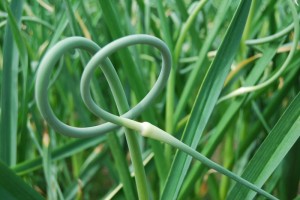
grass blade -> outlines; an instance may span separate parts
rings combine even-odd
[[[241,2],[228,29],[225,37],[218,51],[217,55],[209,69],[201,86],[196,100],[194,104],[190,119],[184,131],[182,141],[193,148],[195,148],[198,143],[202,133],[221,91],[226,77],[239,45],[251,3],[250,1],[241,1]],[[161,199],[176,199],[189,166],[192,159],[181,152],[177,152],[170,171]]]
[[[67,143],[60,147],[53,149],[51,153],[52,161],[57,161],[71,156],[77,153],[86,149],[97,145],[104,142],[107,138],[103,136],[98,136],[100,137],[94,138],[78,139]],[[40,157],[36,157],[36,158],[26,161],[22,163],[18,163],[17,165],[12,168],[14,172],[18,174],[18,175],[22,175],[33,171],[42,167],[42,158]]]
[[[29,186],[19,177],[11,170],[1,162],[0,163],[0,194],[1,198],[6,199],[13,199],[34,200],[39,200],[44,199],[40,195]]]
[[[242,175],[242,177],[254,183],[259,186],[263,185],[274,171],[280,163],[284,157],[293,146],[297,140],[300,136],[300,92],[298,94],[274,127],[250,161],[248,165]],[[234,187],[228,196],[228,199],[251,199],[256,195],[239,185],[235,185]]]
[[[292,199],[296,197],[298,192],[298,188],[300,177],[300,158],[298,154],[300,151],[300,141],[299,138],[293,147],[289,152],[285,158],[283,163],[282,164],[281,172],[280,177],[282,177],[282,179],[280,182],[280,199],[286,199],[284,200]]]
[[[243,98],[239,98],[232,102],[225,111],[220,121],[216,126],[212,136],[207,143],[205,148],[203,149],[202,153],[207,156],[210,157],[213,155],[214,151],[222,140],[230,124],[234,119],[238,112],[242,107],[244,103],[248,96],[244,96]],[[245,84],[248,85],[254,85],[259,79],[262,75],[265,69],[270,62],[274,56],[276,52],[276,48],[278,48],[279,44],[271,44],[267,49],[263,51],[263,57],[259,59],[251,71],[246,79]],[[199,175],[200,171],[204,172],[203,171],[204,167],[201,163],[196,163],[192,169],[190,174],[188,174],[186,183],[183,188],[182,192],[183,196],[187,194],[191,188],[192,184]],[[248,146],[250,145],[245,145]],[[241,154],[243,153],[238,153]]]
[[[18,64],[19,58],[17,47],[14,41],[12,30],[9,23],[6,26],[3,50],[4,57],[3,60],[2,89],[1,98],[1,110],[0,133],[0,159],[5,163],[10,166],[16,165],[17,145],[17,135],[18,109],[18,88],[17,84],[18,80]],[[11,1],[11,9],[15,18],[17,22],[20,22],[22,10],[23,2],[16,0]]]

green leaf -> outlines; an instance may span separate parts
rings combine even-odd
[[[220,8],[218,10],[217,14],[214,19],[213,24],[214,24],[213,28],[208,35],[203,43],[202,47],[198,55],[197,60],[193,69],[190,73],[190,75],[187,81],[184,85],[184,89],[179,98],[179,101],[176,107],[176,109],[174,115],[174,123],[178,122],[185,108],[187,103],[190,99],[191,94],[194,92],[197,87],[194,86],[201,82],[201,80],[204,76],[205,70],[208,68],[204,65],[207,59],[207,54],[211,47],[212,48],[213,43],[216,39],[218,34],[221,30],[221,28],[224,23],[230,9],[229,10],[231,3],[232,5],[232,0],[225,0],[220,4]]]
[[[100,144],[104,142],[106,138],[106,136],[99,136],[95,138],[93,138],[77,139],[69,142],[60,147],[55,148],[51,153],[52,161],[55,161],[63,159],[71,156],[81,151],[86,150],[86,149]],[[19,163],[11,169],[15,170],[14,171],[14,172],[20,175],[28,173],[33,171],[41,167],[42,167],[42,158],[40,157],[35,157],[34,159],[25,161],[26,162]]]
[[[300,150],[300,140],[298,139],[296,143],[295,143],[293,147],[286,156],[282,165],[280,176],[282,179],[280,182],[280,199],[286,199],[286,200],[295,198],[297,196],[300,177],[300,158],[299,154]]]
[[[214,128],[212,136],[208,141],[205,146],[202,152],[205,156],[210,157],[212,156],[215,150],[222,140],[223,139],[227,129],[234,119],[234,118],[242,107],[249,96],[246,95],[242,97],[234,100],[230,104],[225,111],[218,123]],[[262,51],[263,57],[258,60],[247,77],[245,81],[245,85],[253,85],[258,82],[259,79],[262,75],[265,69],[271,61],[275,55],[280,43],[274,43],[266,48],[266,49]],[[187,176],[186,181],[180,194],[180,196],[186,196],[195,181],[199,175],[200,171],[204,171],[204,167],[202,163],[196,163],[191,171]],[[250,145],[245,145],[248,146]]]
[[[298,94],[274,127],[250,161],[242,175],[242,177],[252,182],[258,186],[262,186],[267,180],[271,175],[300,136],[300,92]],[[241,186],[236,184],[228,196],[228,199],[252,199],[256,194],[252,192]]]
[[[0,163],[0,195],[1,199],[20,200],[18,199],[27,200],[39,200],[44,198],[29,186],[19,177],[11,170],[1,162]]]
[[[226,77],[238,48],[239,44],[244,28],[251,3],[251,1],[243,0],[240,4],[228,29],[224,39],[212,64],[209,68],[200,88],[197,98],[194,104],[190,119],[188,122],[183,135],[182,141],[193,148],[196,148],[201,136],[218,98],[223,86]],[[170,171],[161,199],[176,199],[191,161],[185,153],[181,152],[177,152]]]

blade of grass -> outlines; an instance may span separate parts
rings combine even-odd
[[[173,49],[173,45],[172,36],[169,28],[169,24],[165,15],[165,10],[163,6],[163,1],[157,0],[156,1],[157,9],[161,24],[162,33],[162,37],[165,42],[166,42],[167,46],[171,49]]]
[[[7,164],[7,165],[12,166],[16,164],[17,150],[17,143],[16,145],[17,137],[18,108],[18,85],[17,87],[18,79],[18,65],[19,57],[16,44],[14,40],[12,30],[9,22],[5,30],[5,36],[3,50],[4,57],[3,60],[2,87],[1,100],[1,110],[0,133],[0,160]],[[11,3],[11,9],[15,18],[17,23],[19,23],[21,18],[22,9],[23,1],[13,0]]]
[[[121,146],[119,143],[119,138],[114,134],[108,134],[108,142],[111,150],[114,157],[114,160],[117,166],[123,166],[121,167],[117,167],[117,168],[119,171],[119,176],[121,177],[122,183],[124,187],[124,191],[126,199],[136,199],[136,195],[134,187],[134,185],[130,176],[129,170],[128,169],[126,160],[124,159],[125,157],[124,153],[122,152]]]
[[[270,118],[276,114],[277,113],[273,111],[278,109],[278,105],[283,103],[285,101],[285,97],[288,96],[289,91],[293,84],[296,80],[298,76],[300,68],[296,68],[294,67],[299,66],[299,60],[296,60],[291,67],[293,70],[290,72],[286,78],[284,87],[277,92],[264,110],[263,115],[265,119],[266,119]],[[241,143],[237,154],[239,157],[243,155],[249,147],[254,139],[258,136],[257,132],[258,133],[262,124],[259,120],[253,125],[253,129],[247,134],[245,138]],[[229,165],[233,165],[234,161],[233,159],[229,162],[232,163]]]
[[[242,87],[237,89],[227,95],[226,95],[221,98],[220,98],[218,102],[220,102],[229,98],[247,93],[252,92],[263,89],[264,88],[271,84],[279,78],[288,66],[294,55],[297,50],[297,47],[300,29],[298,16],[297,11],[292,1],[288,1],[289,6],[293,17],[294,25],[294,36],[293,40],[292,47],[285,61],[276,73],[266,80],[265,81],[254,86]],[[276,37],[273,39],[277,39]]]
[[[235,116],[241,108],[245,101],[246,97],[235,100],[231,103],[226,110],[219,123],[216,125],[215,130],[211,138],[207,143],[205,147],[202,152],[206,156],[210,157],[221,141],[226,131],[225,131],[233,120]],[[259,59],[259,60],[253,68],[246,80],[246,85],[250,84],[254,84],[258,81],[262,74],[265,68],[275,55],[276,51],[280,44],[273,44],[264,51],[263,52],[263,57]],[[203,171],[204,167],[201,163],[196,163],[193,169],[189,175],[188,173],[186,184],[184,184],[180,197],[186,196],[189,192],[194,181],[199,175],[200,171]]]
[[[53,34],[49,40],[50,40],[49,45],[48,45],[46,50],[50,48],[58,41],[62,34],[65,30],[68,24],[68,21],[66,15],[64,15],[60,17],[60,21],[59,22],[55,28],[55,30]]]
[[[51,142],[52,138],[55,138],[50,136],[47,130],[45,130],[43,134],[43,148],[42,155],[41,155],[43,159],[43,169],[45,178],[47,185],[47,198],[50,199],[58,199],[63,199],[63,196],[57,180],[56,173],[56,165],[53,164],[51,155],[52,145],[53,142]],[[54,134],[52,131],[52,135]]]
[[[242,0],[231,22],[224,39],[212,64],[209,68],[202,83],[192,110],[191,116],[184,131],[182,139],[183,142],[195,149],[200,139],[202,133],[215,105],[224,83],[226,77],[238,48],[243,31],[245,25],[251,2]],[[187,156],[182,152],[177,152],[170,171],[168,177],[161,199],[176,199],[190,164],[191,158]]]
[[[76,18],[75,20],[75,15],[71,4],[69,0],[64,0],[64,2],[67,8],[67,14],[69,22],[70,27],[73,35],[82,35],[81,31],[78,24],[77,23]]]
[[[210,173],[208,178],[207,181],[208,188],[213,188],[208,190],[210,191],[208,191],[208,192],[211,198],[212,199],[216,200],[220,200],[223,198],[220,198],[219,193],[219,183],[217,179],[217,178],[214,177],[214,173]]]
[[[93,177],[99,172],[99,168],[104,164],[103,157],[108,153],[106,149],[102,150],[101,149],[100,147],[96,147],[95,149],[87,159],[81,167],[79,177],[78,175],[77,180],[73,181],[67,188],[64,193],[64,199],[69,200],[70,200],[74,199],[76,195],[80,195],[81,192],[82,194],[82,190]]]
[[[165,125],[165,130],[170,133],[174,132],[173,131],[173,117],[174,109],[175,89],[175,85],[176,69],[174,61],[174,55],[173,57],[172,66],[167,86],[166,96],[166,100]],[[161,36],[166,43],[169,48],[173,50],[173,46],[172,36],[169,28],[169,24],[166,16],[165,15],[165,10],[163,5],[163,1],[159,0],[156,0],[157,9],[160,21],[161,35]],[[166,168],[169,168],[171,164],[171,150],[170,146],[166,145],[165,148]]]
[[[231,129],[241,129],[240,125],[241,126],[245,124],[241,123],[238,123],[233,127],[235,128],[231,127],[225,136],[224,140],[224,146],[222,150],[224,152],[223,161],[223,166],[227,169],[232,170],[232,169],[229,162],[227,161],[230,159],[227,159],[235,156],[234,151],[232,147],[234,144],[234,134],[233,136],[234,130]],[[229,188],[230,186],[230,178],[223,176],[220,181],[219,188],[219,195],[221,199],[225,199],[226,196]]]
[[[28,54],[21,30],[19,28],[18,22],[16,21],[12,12],[10,8],[8,6],[7,10],[8,16],[8,20],[14,39],[16,46],[17,46],[20,60],[22,76],[22,93],[20,102],[20,108],[17,109],[21,112],[18,112],[19,118],[18,122],[19,122],[21,128],[17,131],[22,133],[26,127],[26,119],[28,112],[28,107],[27,103],[29,98],[29,92],[27,92],[28,76]],[[23,152],[18,154],[18,159],[22,160],[25,156],[23,155],[26,154],[26,149],[30,149],[30,142],[25,142],[29,140],[29,138],[27,134],[22,134],[20,139],[21,143],[25,143],[20,148],[20,152]]]
[[[249,34],[250,38],[251,38],[256,35],[262,30],[261,25],[263,22],[264,24],[264,20],[261,20],[267,16],[270,16],[270,13],[274,13],[274,7],[277,6],[278,1],[276,0],[270,0],[268,1],[264,1],[257,4],[257,7],[255,15],[251,28],[251,34]]]
[[[103,136],[98,136],[100,137],[95,138],[77,139],[73,141],[67,142],[69,143],[62,145],[64,146],[54,148],[52,152],[51,153],[52,161],[57,161],[71,156],[77,153],[86,149],[97,145],[104,142],[107,138]],[[23,175],[33,171],[40,168],[42,165],[42,158],[40,157],[35,157],[37,158],[19,163],[11,169],[19,175]]]
[[[300,92],[298,94],[274,127],[250,161],[242,175],[242,177],[254,183],[259,186],[263,185],[277,167],[288,152],[293,146],[300,136]],[[235,185],[231,192],[229,192],[228,199],[251,199],[256,195],[240,185]]]
[[[279,191],[280,195],[280,199],[289,200],[287,199],[292,199],[296,197],[298,192],[298,188],[300,177],[300,159],[299,155],[300,149],[300,139],[297,140],[297,141],[289,152],[285,158],[283,163],[281,164],[283,165],[281,169],[282,173],[280,174],[282,179],[280,181],[280,187]]]
[[[186,8],[185,4],[183,0],[178,0],[174,3],[176,3],[176,8],[178,9],[178,13],[180,13],[182,20],[183,21],[187,21],[188,18],[190,18],[190,16]],[[198,36],[198,33],[195,26],[192,26],[190,32],[191,30],[191,36],[194,43],[195,41],[195,44],[200,44],[200,40]]]
[[[1,198],[6,199],[13,199],[34,200],[39,200],[43,199],[41,195],[36,192],[11,170],[1,162],[0,163],[0,194]]]
[[[43,169],[45,178],[47,185],[47,198],[50,199],[57,199],[57,195],[56,191],[55,186],[53,183],[53,178],[55,177],[52,177],[53,175],[52,171],[51,156],[50,152],[51,150],[49,133],[45,130],[43,134],[43,152],[42,156],[43,160]]]

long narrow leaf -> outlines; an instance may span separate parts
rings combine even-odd
[[[0,195],[1,199],[14,199],[19,200],[17,199],[28,200],[37,200],[44,199],[40,195],[29,186],[19,177],[11,170],[1,162],[0,163]]]
[[[279,120],[250,161],[248,165],[242,175],[242,177],[254,183],[259,186],[263,185],[274,171],[298,139],[300,136],[300,92],[298,94],[283,115]],[[237,183],[228,196],[228,199],[252,199],[256,194],[252,192],[239,185]]]
[[[239,42],[241,38],[248,14],[251,3],[251,1],[243,0],[240,4],[228,29],[224,39],[213,62],[208,71],[203,81],[193,108],[190,119],[184,131],[182,141],[193,148],[195,148],[198,143],[202,133],[214,107],[221,90],[226,77],[238,48]],[[182,152],[177,152],[173,163],[161,199],[176,199],[191,161],[191,159]]]
[[[247,98],[247,96],[243,97],[231,102],[231,103],[225,111],[221,118],[219,122],[214,129],[212,137],[208,141],[205,146],[202,152],[205,156],[211,157],[217,147],[224,137],[226,131],[230,124],[241,108]],[[265,50],[263,50],[263,57],[259,59],[249,74],[245,81],[245,85],[254,85],[259,79],[262,75],[265,69],[275,55],[277,49],[280,44],[273,44]],[[197,172],[203,171],[204,167],[201,163],[196,163],[191,171],[187,176],[187,180],[182,189],[183,196],[187,194],[191,188],[191,186],[198,176],[194,175]]]
[[[64,145],[60,147],[55,148],[51,153],[52,161],[55,161],[63,159],[71,156],[79,152],[87,149],[88,148],[98,145],[102,143],[106,140],[106,136],[100,136],[96,138],[92,138],[78,139],[74,141],[69,142]],[[17,165],[12,168],[14,172],[18,174],[18,175],[22,175],[33,171],[41,167],[42,165],[42,158],[40,157],[36,157],[36,158],[26,161],[22,163],[18,163]]]
[[[17,147],[16,143],[17,139],[17,134],[18,108],[18,88],[17,84],[18,80],[18,65],[19,57],[17,47],[14,41],[12,30],[8,22],[5,32],[4,48],[3,69],[1,101],[1,110],[0,133],[0,160],[11,166],[16,164],[16,151]],[[14,16],[17,22],[19,22],[21,18],[22,9],[23,1],[13,0],[11,3],[11,7]]]

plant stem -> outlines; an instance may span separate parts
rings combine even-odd
[[[1,106],[0,136],[0,160],[9,166],[12,166],[16,164],[17,150],[17,133],[18,111],[18,67],[19,57],[17,47],[14,41],[13,34],[9,23],[7,23],[5,31],[4,47],[3,52],[3,72],[2,83]],[[16,20],[19,24],[21,17],[23,5],[23,0],[12,0],[10,7]]]
[[[220,173],[229,177],[239,183],[268,198],[273,200],[277,200],[277,198],[275,197],[263,190],[246,180],[235,174],[223,167],[207,158],[200,153],[196,151],[192,148],[185,144],[168,133],[147,122],[143,122],[142,125],[143,129],[142,127],[141,135],[166,143],[183,151],[208,167],[214,169]]]

